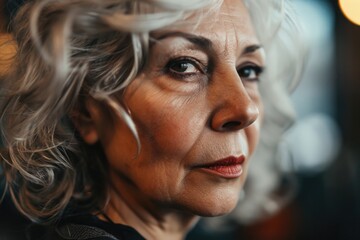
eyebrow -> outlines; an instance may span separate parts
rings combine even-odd
[[[167,32],[163,34],[156,38],[156,40],[161,40],[170,37],[181,37],[187,40],[197,46],[201,49],[211,53],[215,52],[212,42],[210,39],[200,36],[189,33],[186,33],[178,31],[173,31],[175,32]],[[242,55],[253,53],[259,49],[264,48],[260,45],[258,44],[254,44],[249,46],[248,46],[243,50]]]
[[[264,48],[260,45],[256,44],[248,46],[244,49],[244,50],[242,54],[244,55],[247,54],[252,53],[258,50],[259,49]]]
[[[214,52],[212,41],[207,38],[200,36],[188,33],[181,32],[177,31],[173,32],[167,32],[159,36],[156,40],[160,40],[171,37],[181,37],[187,40],[195,45],[201,49],[210,52]]]

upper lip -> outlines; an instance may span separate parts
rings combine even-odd
[[[231,156],[221,159],[217,160],[213,162],[199,165],[195,166],[198,168],[207,168],[217,166],[229,166],[241,164],[245,161],[245,156],[243,155],[241,155],[237,157],[233,156]]]

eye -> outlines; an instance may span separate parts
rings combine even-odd
[[[189,61],[187,60],[183,60],[172,63],[169,67],[169,70],[178,73],[194,73],[199,72],[199,71],[195,65]]]
[[[200,73],[205,73],[205,67],[198,61],[194,59],[188,58],[182,58],[178,59],[170,60],[168,64],[166,66],[166,70],[167,72],[176,76],[183,77],[189,76]]]
[[[247,65],[242,67],[237,70],[240,77],[245,80],[254,81],[258,81],[259,79],[259,77],[263,71],[263,67],[262,67],[255,65]]]

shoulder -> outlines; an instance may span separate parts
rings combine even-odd
[[[124,240],[118,238],[114,236],[102,229],[97,227],[71,223],[67,223],[54,226],[48,226],[38,225],[34,224],[29,227],[28,236],[28,240],[70,240],[80,239],[85,240],[89,239],[94,240]]]
[[[34,224],[30,226],[28,234],[30,240],[73,240],[77,239],[86,240],[144,240],[144,238],[134,229],[128,226],[106,222],[100,220],[95,216],[88,214],[83,214],[66,218],[55,225],[46,226]]]

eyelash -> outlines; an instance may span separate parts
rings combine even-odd
[[[187,57],[181,57],[179,58],[172,59],[166,64],[165,71],[176,78],[178,78],[183,79],[197,74],[198,73],[206,74],[207,70],[206,66],[199,61],[195,59]],[[189,73],[177,71],[173,69],[175,65],[179,65],[181,64],[189,64],[195,68],[194,72],[189,72]],[[187,70],[186,68],[185,71]]]
[[[176,78],[181,79],[185,79],[194,75],[199,74],[197,73],[207,74],[208,69],[207,69],[206,65],[195,59],[188,57],[181,57],[179,58],[171,59],[166,65],[165,70],[166,72]],[[259,66],[255,64],[250,63],[248,64],[243,66],[237,69],[238,74],[242,80],[253,81],[259,81],[260,74],[264,71],[264,67]],[[196,69],[192,72],[189,72],[189,73],[177,71],[173,69],[176,65],[180,65],[183,64],[189,64]],[[250,73],[246,73],[245,71],[249,71],[248,70],[252,71]],[[184,71],[186,71],[187,70],[189,66],[188,65]],[[250,76],[254,74],[256,74],[254,76]]]
[[[255,64],[248,64],[246,65],[241,67],[237,69],[238,74],[242,80],[255,81],[259,81],[259,78],[261,74],[264,70],[264,67],[259,66]],[[253,71],[250,75],[253,73],[256,75],[252,77],[249,77],[249,74],[245,73],[246,70],[250,70]],[[245,76],[246,75],[248,76]]]

